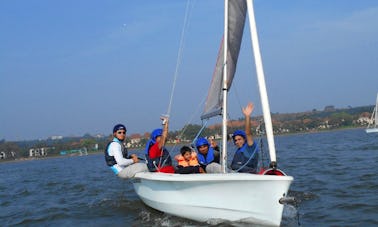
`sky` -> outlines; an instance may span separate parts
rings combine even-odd
[[[161,126],[160,115],[170,113],[170,130],[178,130],[188,123],[201,124],[200,116],[207,93],[223,31],[223,2],[219,0],[193,1],[175,0],[146,0],[142,1],[120,0],[71,0],[61,1],[39,0],[0,0],[0,140],[17,141],[47,138],[51,136],[81,136],[88,133],[109,135],[115,123],[124,123],[128,129],[128,134],[149,132]],[[340,108],[374,105],[378,89],[378,0],[349,1],[341,0],[254,0],[255,14],[271,112],[276,113],[290,113],[324,109],[328,104]],[[262,115],[248,25],[245,30],[235,78],[229,96],[229,115],[233,120],[242,117],[241,108],[251,101],[255,103],[254,116]]]

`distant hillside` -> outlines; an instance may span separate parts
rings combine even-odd
[[[333,115],[340,113],[345,113],[356,116],[368,112],[366,113],[370,113],[373,111],[374,107],[373,105],[369,106],[354,107],[346,108],[342,108],[338,109],[336,108],[332,108],[321,111],[316,110],[304,112],[292,113],[272,113],[272,119],[274,119],[280,121],[289,121],[303,119],[303,117],[318,118],[327,118]]]
[[[294,113],[276,113],[272,114],[273,129],[275,134],[301,133],[342,128],[366,127],[370,119],[374,106],[366,106],[337,109],[329,106],[322,111],[315,110],[306,112]],[[44,149],[44,156],[58,156],[64,153],[71,152],[70,155],[77,154],[77,151],[85,150],[87,152],[95,152],[104,150],[110,138],[103,136],[92,136],[87,134],[81,137],[61,137],[57,139],[50,138],[45,140],[37,140],[13,142],[8,142],[4,140],[0,140],[0,161],[11,160],[22,158],[33,158],[36,156],[31,156],[32,149]],[[169,132],[168,143],[173,143],[177,141],[191,141],[201,129],[201,125],[186,125],[181,130]],[[146,142],[149,137],[149,133],[144,133],[143,135],[137,134],[127,137],[126,141],[131,147],[138,148],[143,148]],[[222,128],[220,124],[215,124],[208,127],[202,132],[201,136],[213,136],[220,137]],[[251,125],[254,133],[264,134],[264,128],[262,122],[262,116],[252,117]],[[244,119],[228,121],[228,132],[231,133],[237,129],[244,129]],[[257,127],[262,130],[256,131]]]

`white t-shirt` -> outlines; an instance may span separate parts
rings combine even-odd
[[[125,167],[130,165],[134,163],[135,162],[131,159],[128,159],[124,158],[122,152],[122,148],[121,144],[115,141],[110,144],[108,149],[108,153],[110,156],[114,156],[115,159],[117,163],[111,167],[113,171],[117,174],[125,168]]]

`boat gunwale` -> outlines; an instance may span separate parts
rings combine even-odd
[[[245,173],[216,173],[210,174],[212,173],[204,174],[174,174],[154,172],[140,172],[135,175],[134,179],[139,179],[157,181],[170,181],[174,182],[195,181],[202,181],[206,182],[213,181],[244,181],[242,180],[251,181],[292,181],[295,179],[291,176],[287,176],[265,175]]]

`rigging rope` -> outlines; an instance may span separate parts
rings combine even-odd
[[[182,60],[182,55],[184,48],[185,36],[185,32],[187,28],[189,25],[188,19],[190,11],[190,10],[189,6],[191,1],[189,0],[188,0],[186,5],[186,9],[185,13],[183,29],[182,28],[181,35],[179,48],[176,65],[173,82],[169,103],[166,116],[167,115],[169,118],[172,106],[174,91],[176,86],[176,82],[178,75],[179,68],[181,64]]]
[[[176,81],[178,76],[179,68],[181,64],[182,60],[182,56],[184,48],[185,38],[185,32],[187,28],[189,25],[188,19],[190,15],[191,11],[190,5],[191,1],[189,0],[188,0],[186,6],[183,28],[182,28],[180,41],[177,59],[175,71],[173,81],[172,88],[169,101],[167,112],[165,115],[166,117],[170,117],[170,115],[172,107],[173,97],[176,85]],[[167,157],[163,160],[163,164],[166,162],[168,157]],[[174,146],[172,150],[174,150],[176,146]],[[160,165],[162,160],[160,158]]]
[[[192,139],[192,145],[195,145],[193,143],[195,143],[193,142],[197,140],[199,136],[207,125],[208,121],[207,119],[204,124],[203,124],[201,128],[193,140]]]
[[[185,125],[178,137],[181,139],[189,125],[192,121],[193,119],[199,111],[201,106],[202,106],[205,101],[206,97],[207,96],[203,96],[203,98],[201,102],[199,104],[196,109],[196,111],[194,111],[192,115],[188,121]],[[176,144],[175,144],[172,149],[173,150],[175,150],[176,146]],[[194,140],[195,139],[191,140],[194,141]]]

